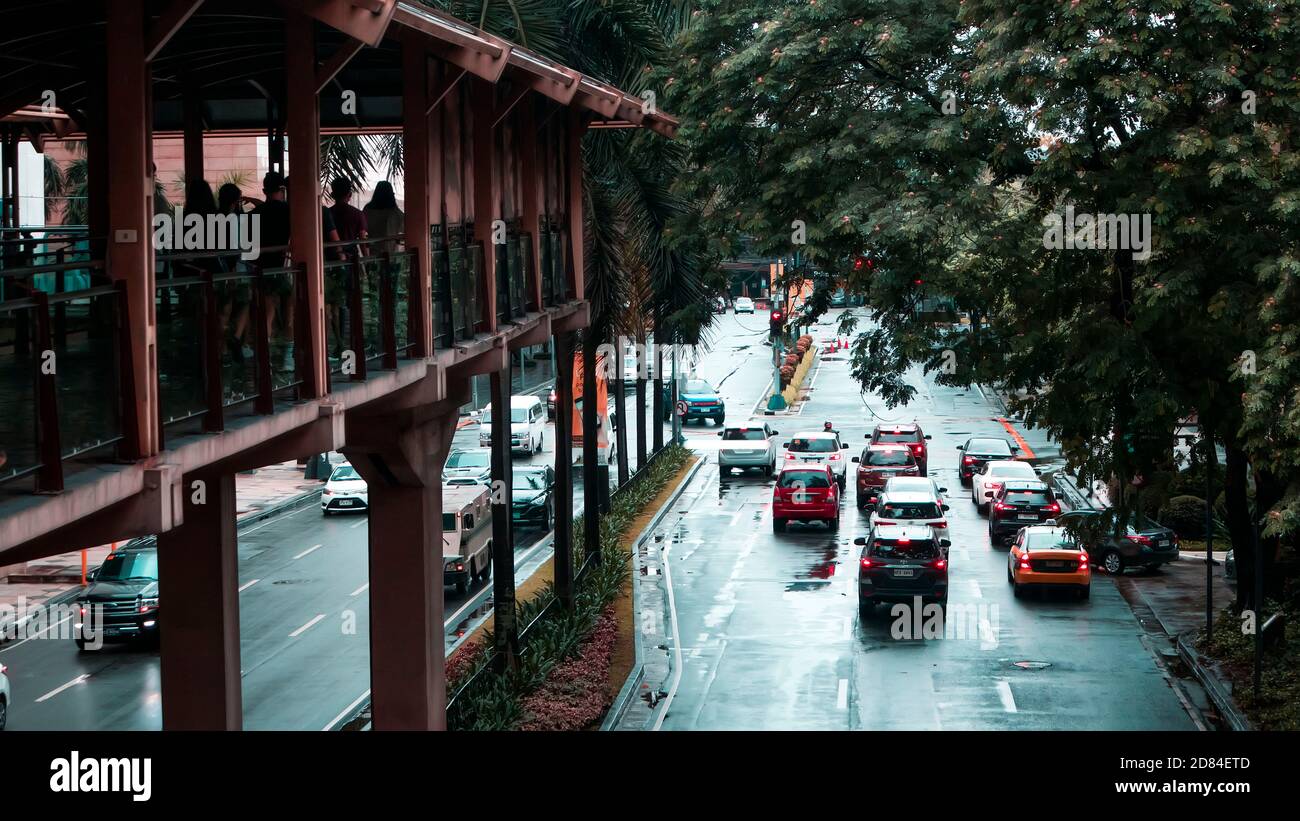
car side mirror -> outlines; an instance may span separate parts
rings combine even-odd
[[[924,435],[924,439],[929,440],[931,440],[933,436],[929,435]]]
[[[866,542],[866,537],[858,537],[853,540],[853,544],[859,546],[865,546]]]
[[[946,493],[948,492],[948,488],[944,487],[941,487],[938,489],[940,493]]]
[[[964,450],[964,446],[962,445],[956,445],[956,450],[960,451]]]
[[[939,545],[944,548],[947,548],[951,546],[951,540],[947,539],[939,539]]]
[[[722,431],[718,431],[716,435],[719,437],[722,437],[724,432]]]
[[[853,456],[852,458],[852,462],[856,463],[860,462],[860,457],[858,456]]]
[[[864,437],[864,439],[868,439],[868,441],[871,437],[871,434],[865,434]]]
[[[1010,449],[1013,453],[1021,451],[1019,450],[1021,449],[1017,446],[1010,446]]]
[[[846,443],[842,443],[841,445],[841,449],[848,449],[849,445]]]
[[[952,508],[948,505],[946,504],[942,504],[944,505],[941,505],[942,510],[946,512],[950,510]]]
[[[788,441],[782,443],[782,447],[789,448],[791,443]]]
[[[769,434],[773,437],[775,437],[779,435],[779,431],[774,430]]]

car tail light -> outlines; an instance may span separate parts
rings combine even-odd
[[[796,458],[795,454],[791,452],[787,452],[786,455],[786,459],[793,460]]]
[[[1030,562],[1025,558],[1021,558],[1019,562],[1019,568],[1023,570],[1030,570],[1031,568]]]
[[[1043,511],[1044,512],[1052,514],[1056,514],[1061,512],[1061,508],[1058,502],[1052,502],[1045,507]]]
[[[1142,535],[1133,535],[1126,537],[1130,542],[1149,547],[1152,543],[1149,537]]]
[[[461,571],[465,569],[463,563],[457,563],[455,567],[456,571]]]
[[[939,558],[930,562],[928,566],[933,569],[946,572],[947,568],[947,559]]]
[[[890,520],[883,519],[879,519],[876,523],[878,525],[896,525],[900,523]]]
[[[985,483],[985,491],[993,491],[995,492],[1001,489],[1002,487],[1001,483]]]
[[[971,465],[975,464],[975,459],[970,456],[963,456],[963,464],[967,465]]]
[[[840,453],[834,453],[828,456],[828,460],[833,461],[838,460],[842,457]]]
[[[860,561],[861,568],[865,569],[869,569],[877,565],[869,557],[863,556]]]
[[[942,519],[932,524],[933,527],[938,528],[947,528],[949,523],[945,522],[947,521]]]
[[[1087,554],[1080,552],[1078,570],[1082,572],[1088,572],[1090,568]]]
[[[1006,504],[1002,502],[999,502],[994,505],[993,509],[999,511],[1003,511],[1010,510],[1014,508],[1014,506]]]

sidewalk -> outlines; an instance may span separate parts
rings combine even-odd
[[[0,568],[0,606],[8,605],[17,608],[20,603],[30,607],[44,603],[57,596],[79,588],[82,574],[82,551],[76,551]],[[291,461],[259,468],[255,471],[236,475],[236,515],[240,520],[259,515],[276,506],[321,490],[322,482],[304,479],[304,467]],[[112,550],[112,545],[89,547],[85,552],[87,573],[97,568]]]

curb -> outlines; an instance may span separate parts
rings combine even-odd
[[[603,732],[612,730],[621,721],[644,678],[645,673],[644,660],[645,655],[641,630],[634,623],[635,664],[627,679],[607,711],[599,729]],[[677,488],[630,546],[634,558],[639,547],[651,538],[654,531],[707,461],[702,455],[679,484]],[[639,620],[640,606],[640,573],[632,572],[632,588],[634,621]]]
[[[1227,728],[1234,731],[1253,731],[1254,727],[1232,698],[1230,687],[1219,678],[1212,666],[1203,662],[1201,656],[1186,639],[1191,633],[1185,633],[1177,635],[1176,646],[1179,657],[1186,663],[1208,695],[1223,719]]]

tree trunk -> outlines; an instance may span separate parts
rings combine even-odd
[[[1252,526],[1247,491],[1248,465],[1245,454],[1236,439],[1235,433],[1226,432],[1224,436],[1226,453],[1224,490],[1226,524],[1230,535],[1238,576],[1237,595],[1233,610],[1239,614],[1245,610],[1254,609],[1255,558],[1252,539]]]
[[[618,487],[626,484],[629,478],[628,458],[627,419],[624,383],[622,376],[622,363],[620,354],[620,360],[617,364],[619,377],[613,384],[615,407],[615,415],[617,423],[615,430]]]

